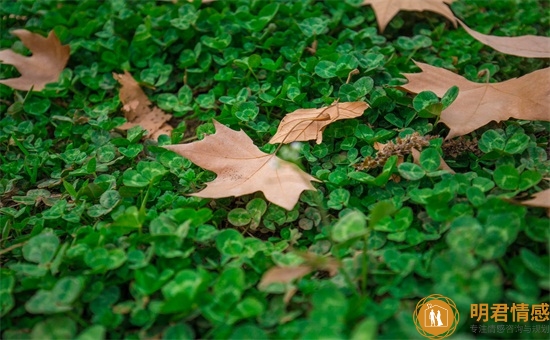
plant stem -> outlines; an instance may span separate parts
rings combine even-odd
[[[368,270],[368,253],[367,255],[368,247],[368,237],[369,233],[364,234],[363,243],[363,254],[362,271],[361,290],[365,295],[366,293],[367,288]]]

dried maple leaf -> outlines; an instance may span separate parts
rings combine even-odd
[[[310,182],[318,180],[304,172],[295,164],[282,160],[274,155],[262,152],[244,132],[232,130],[214,120],[215,134],[207,136],[202,140],[194,143],[168,146],[163,146],[181,155],[201,167],[213,171],[218,175],[216,179],[208,184],[205,189],[192,195],[207,198],[219,198],[233,196],[239,196],[260,191],[264,193],[266,199],[288,210],[292,209],[296,204],[302,191],[315,189]]]
[[[431,91],[441,98],[449,88],[456,85],[459,89],[458,97],[450,106],[442,111],[440,121],[447,125],[450,129],[447,139],[467,134],[492,121],[498,122],[512,118],[527,120],[539,120],[550,121],[550,103],[548,99],[550,94],[550,68],[538,70],[518,78],[514,78],[500,83],[476,83],[445,69],[432,66],[423,63],[415,62],[424,72],[405,75],[409,82],[401,87],[409,92],[416,93],[423,91]]]
[[[289,283],[295,280],[299,279],[313,271],[313,267],[305,265],[299,265],[301,266],[283,267],[274,267],[265,272],[258,286],[261,289],[273,283]]]
[[[147,138],[152,138],[156,140],[161,134],[170,134],[173,128],[165,122],[171,119],[172,115],[167,114],[157,107],[151,107],[152,104],[139,85],[128,71],[123,74],[117,74],[113,73],[113,76],[122,86],[119,93],[120,100],[123,105],[123,109],[127,122],[118,128],[123,130],[127,130],[138,125],[148,131]]]
[[[369,107],[367,103],[363,102],[335,102],[331,106],[315,109],[299,109],[286,115],[281,121],[276,133],[269,142],[270,144],[281,143],[290,143],[296,141],[304,141],[316,139],[317,144],[322,143],[322,133],[326,126],[337,120],[348,119],[361,116],[365,110]]]
[[[28,91],[32,88],[35,91],[40,91],[49,83],[57,82],[59,76],[65,67],[69,59],[70,49],[69,45],[61,45],[60,41],[52,30],[47,38],[23,29],[19,29],[11,32],[13,35],[17,36],[28,49],[32,52],[32,56],[28,57],[16,53],[11,50],[4,50],[0,51],[0,63],[12,65],[18,70],[21,75],[20,77],[0,80],[0,83],[11,87],[18,90]]]
[[[447,5],[451,4],[456,0],[364,0],[362,4],[365,5],[371,5],[376,15],[377,21],[381,32],[385,31],[386,26],[397,13],[402,10],[409,11],[431,11],[442,15],[448,19],[456,26],[457,19]]]
[[[329,275],[333,276],[337,274],[340,263],[332,257],[326,257],[318,255],[314,253],[307,252],[299,255],[305,260],[305,263],[301,265],[284,267],[276,266],[266,271],[262,277],[258,286],[262,289],[273,283],[290,283],[316,270],[328,271]]]
[[[533,197],[534,198],[527,200],[519,202],[523,205],[535,207],[540,207],[550,209],[550,189],[547,189],[532,195]]]
[[[486,35],[473,30],[458,19],[459,24],[465,29],[467,33],[480,42],[502,53],[523,57],[542,58],[550,58],[550,37],[530,35],[514,37],[506,37]]]

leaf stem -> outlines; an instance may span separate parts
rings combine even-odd
[[[362,271],[361,290],[365,295],[367,290],[368,270],[368,237],[370,233],[371,232],[368,232],[364,235],[363,240],[363,252]]]

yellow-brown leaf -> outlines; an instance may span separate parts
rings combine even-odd
[[[113,76],[122,86],[119,93],[120,100],[123,105],[123,109],[127,122],[118,128],[122,130],[127,130],[138,125],[148,131],[147,138],[152,138],[156,140],[161,134],[165,134],[170,135],[173,128],[165,122],[171,119],[172,115],[166,113],[159,108],[152,105],[148,98],[129,72],[125,71],[124,74],[117,74],[113,73]]]
[[[207,198],[219,198],[249,194],[259,191],[263,192],[267,200],[284,208],[290,210],[295,206],[302,191],[307,190],[316,190],[310,182],[318,180],[299,169],[295,164],[282,160],[274,155],[262,152],[243,131],[235,131],[214,120],[216,133],[205,137],[203,140],[188,144],[173,145],[164,147],[181,155],[201,167],[215,172],[218,176],[214,181],[208,183],[205,189],[192,195]]]
[[[398,12],[402,10],[407,11],[431,11],[442,15],[451,21],[456,27],[456,18],[448,6],[456,0],[364,0],[362,5],[371,5],[376,15],[376,18],[381,32],[383,32],[387,25]]]
[[[336,102],[329,106],[317,109],[299,109],[286,115],[280,123],[276,133],[269,142],[270,144],[281,143],[290,143],[296,141],[316,140],[317,144],[322,143],[322,133],[326,127],[334,121],[353,118],[361,116],[369,106],[364,102]]]
[[[416,62],[423,72],[405,75],[409,82],[401,87],[409,92],[416,93],[423,91],[431,91],[441,98],[447,90],[456,85],[459,89],[458,97],[450,106],[442,111],[440,121],[447,125],[450,129],[447,139],[467,134],[483,126],[492,121],[500,122],[511,118],[526,120],[539,120],[550,121],[550,115],[550,68],[541,69],[526,75],[499,83],[478,83],[472,82],[463,77],[445,69],[422,63]]]
[[[473,30],[458,19],[459,24],[474,38],[484,44],[491,47],[496,50],[503,53],[522,57],[541,58],[550,58],[550,37],[529,35],[514,37],[507,37],[486,35]]]
[[[17,36],[28,49],[32,52],[32,56],[28,57],[16,53],[11,50],[4,50],[0,51],[0,63],[12,65],[18,70],[21,75],[20,77],[0,80],[0,83],[11,87],[18,90],[28,91],[32,88],[35,91],[41,91],[49,83],[57,82],[59,76],[65,67],[69,59],[70,49],[69,45],[61,45],[60,41],[52,30],[46,38],[38,34],[33,33],[23,29],[19,29],[11,32],[13,35]]]

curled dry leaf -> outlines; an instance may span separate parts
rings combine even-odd
[[[303,265],[299,266],[287,267],[274,267],[265,272],[258,286],[262,289],[268,286],[273,283],[281,283],[286,284],[301,278],[314,270],[311,266]]]
[[[284,267],[276,266],[265,272],[258,286],[262,289],[273,283],[281,283],[285,284],[297,280],[310,273],[316,270],[320,270],[327,271],[331,277],[332,276],[336,275],[340,266],[340,263],[332,257],[328,257],[320,256],[314,253],[307,252],[307,253],[300,254],[305,261],[303,265]]]
[[[310,182],[318,180],[301,170],[295,164],[282,160],[274,155],[262,152],[244,132],[232,130],[214,120],[215,134],[207,136],[202,140],[194,143],[168,146],[163,146],[181,155],[201,167],[213,171],[218,175],[216,179],[208,184],[203,191],[191,195],[206,198],[219,198],[233,196],[241,196],[259,191],[263,192],[267,200],[284,208],[290,210],[295,206],[302,191],[307,190],[316,190]]]
[[[514,37],[506,37],[486,35],[473,30],[458,19],[459,24],[465,29],[467,33],[480,42],[502,53],[523,57],[540,58],[550,58],[550,38],[548,37],[530,35]]]
[[[385,31],[386,26],[397,13],[402,10],[409,11],[431,11],[442,15],[448,19],[456,26],[456,18],[448,6],[456,0],[364,0],[362,4],[365,5],[371,5],[376,15],[377,21],[381,32]]]
[[[546,189],[531,196],[534,198],[527,200],[519,202],[523,205],[535,207],[540,207],[550,209],[550,189]]]
[[[138,125],[148,131],[148,138],[156,139],[162,134],[170,135],[173,128],[165,122],[171,119],[172,115],[167,114],[157,107],[152,107],[152,104],[139,85],[129,72],[125,71],[124,74],[117,74],[113,73],[113,77],[122,85],[119,95],[127,121],[128,122],[119,127],[119,129],[126,130]]]
[[[59,76],[65,67],[69,59],[70,49],[69,45],[61,45],[61,42],[52,30],[46,38],[38,34],[33,33],[23,29],[19,29],[11,32],[13,35],[17,36],[28,49],[32,52],[32,56],[28,57],[16,53],[11,50],[4,50],[0,51],[0,63],[12,65],[18,70],[21,76],[17,78],[6,79],[0,80],[0,83],[18,90],[28,91],[32,88],[35,91],[41,91],[49,83],[57,82]]]
[[[431,91],[441,98],[449,88],[456,85],[459,89],[458,97],[450,106],[442,111],[440,121],[447,125],[450,129],[447,139],[467,134],[483,126],[492,121],[500,122],[511,118],[526,120],[539,120],[550,121],[550,103],[548,99],[550,95],[550,68],[541,69],[520,77],[497,83],[476,83],[445,69],[418,62],[416,63],[424,72],[405,75],[409,82],[401,87],[407,91],[414,93],[425,91]]]
[[[334,102],[331,106],[314,109],[299,109],[286,115],[280,123],[276,133],[269,142],[270,144],[281,143],[290,143],[296,141],[316,140],[317,144],[322,143],[322,133],[326,127],[334,121],[353,118],[361,116],[365,110],[369,107],[367,103],[363,102]]]

